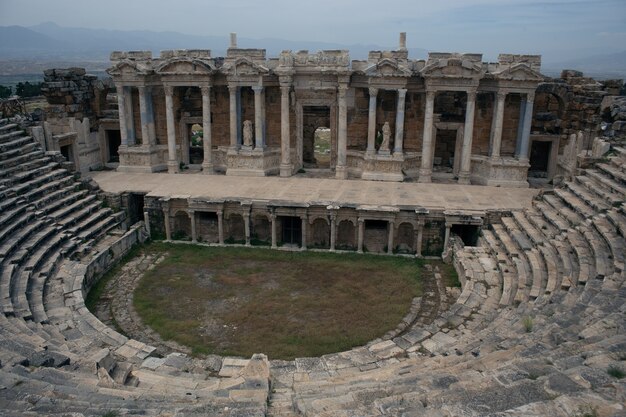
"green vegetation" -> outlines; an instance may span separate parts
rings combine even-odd
[[[525,316],[522,320],[522,323],[525,331],[528,333],[532,332],[534,323],[533,318],[529,316]]]
[[[9,85],[9,87],[2,85],[0,85],[0,99],[10,97],[12,94],[12,89]]]
[[[626,374],[622,368],[616,365],[612,365],[608,367],[607,372],[609,375],[615,378],[619,379],[623,379],[626,375]]]
[[[194,354],[213,353],[248,357],[257,352],[267,353],[270,358],[290,359],[305,356],[316,356],[348,349],[365,343],[380,336],[397,325],[409,310],[413,298],[421,294],[420,277],[423,261],[408,258],[310,252],[289,252],[242,248],[207,247],[192,245],[152,243],[145,250],[169,254],[159,267],[147,272],[141,280],[134,294],[134,306],[144,322],[165,338],[189,346]]]
[[[35,82],[31,84],[31,83],[27,81],[23,83],[21,81],[16,85],[15,94],[21,97],[32,97],[41,95],[41,89],[43,82]]]

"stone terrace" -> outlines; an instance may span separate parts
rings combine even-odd
[[[626,355],[626,273],[624,269],[626,238],[626,148],[612,147],[613,155],[552,191],[538,196],[529,204],[511,205],[483,231],[476,247],[465,247],[453,236],[451,256],[463,284],[458,298],[440,284],[432,290],[439,305],[423,305],[432,315],[420,313],[400,331],[351,350],[321,357],[268,362],[263,354],[249,359],[211,357],[200,361],[176,353],[163,358],[153,357],[153,348],[106,327],[84,307],[84,297],[94,280],[135,242],[143,239],[142,224],[110,234],[124,220],[96,202],[97,189],[82,190],[75,178],[52,155],[43,154],[36,143],[7,121],[0,121],[0,190],[1,196],[0,273],[0,415],[101,415],[110,409],[125,414],[164,416],[392,416],[546,416],[569,417],[578,415],[625,416],[626,384],[606,370],[623,368]],[[187,184],[175,190],[193,189],[194,175],[155,176],[156,182],[169,177]],[[350,182],[331,181],[328,188],[349,186]],[[404,184],[397,195],[411,192],[413,184]],[[475,195],[487,189],[471,187],[465,193]],[[497,197],[507,190],[496,189]]]

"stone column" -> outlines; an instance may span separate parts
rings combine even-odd
[[[203,150],[204,156],[202,166],[202,172],[205,174],[213,174],[212,151],[211,115],[210,108],[210,86],[201,86],[202,98],[202,109],[203,131]]]
[[[217,214],[218,222],[218,241],[220,245],[224,245],[224,237],[223,216],[223,210],[218,210],[216,214]]]
[[[270,214],[271,224],[271,248],[275,249],[276,247],[277,249],[277,229],[276,231],[277,226],[276,217],[277,217],[275,213]]]
[[[306,251],[307,247],[307,243],[308,233],[307,229],[308,217],[305,215],[301,217],[301,249]]]
[[[148,147],[155,142],[154,131],[154,117],[152,109],[152,96],[150,87],[140,86],[138,88],[139,96],[140,114],[141,126],[142,144],[144,147]]]
[[[521,153],[521,149],[523,133],[523,128],[525,115],[526,105],[526,100],[520,98],[520,111],[518,125],[516,142],[515,157],[519,158]]]
[[[126,125],[129,145],[135,145],[136,143],[135,131],[134,118],[133,106],[132,95],[132,87],[124,87],[125,92],[124,97],[125,102],[126,120]]]
[[[346,93],[348,88],[346,84],[341,83],[338,88],[338,140],[337,155],[336,178],[341,179],[347,179],[347,113]]]
[[[230,114],[230,149],[235,151],[238,147],[238,129],[239,127],[237,101],[238,87],[234,85],[228,85],[229,92]]]
[[[364,230],[364,219],[360,218],[358,220],[358,224],[357,245],[357,252],[359,253],[363,253]]]
[[[188,210],[188,215],[190,219],[191,227],[191,233],[192,241],[193,243],[197,243],[197,239],[196,220],[195,211],[193,210]]]
[[[288,177],[292,175],[293,168],[292,167],[290,155],[290,120],[289,103],[290,85],[280,85],[281,95],[281,155],[280,176],[284,177]]]
[[[121,146],[128,146],[129,142],[128,138],[127,121],[126,103],[125,96],[125,87],[121,85],[116,85],[118,104],[119,122],[120,128]]]
[[[402,154],[403,150],[404,125],[405,111],[405,100],[407,89],[398,89],[397,105],[396,118],[396,124],[394,146],[393,154]]]
[[[505,101],[507,93],[506,91],[497,91],[497,101],[495,102],[494,115],[494,122],[492,128],[491,156],[490,154],[491,160],[500,158],[501,143],[502,135],[503,121]]]
[[[337,227],[336,220],[337,216],[336,212],[332,211],[330,215],[330,251],[335,251],[336,243],[336,225]]]
[[[264,148],[263,131],[263,126],[264,122],[263,117],[263,86],[253,86],[252,88],[254,92],[255,119],[255,148],[260,150]]]
[[[470,176],[471,156],[473,135],[475,103],[476,97],[476,91],[470,90],[467,94],[466,113],[465,118],[463,142],[461,156],[461,164],[458,181],[461,184],[470,184]]]
[[[367,154],[371,155],[375,154],[376,124],[376,116],[377,96],[378,88],[369,87],[369,94],[370,95],[369,102],[368,125],[367,150]]]
[[[171,86],[165,86],[164,89],[165,93],[167,134],[168,142],[168,173],[179,173],[179,165],[176,154],[176,128],[174,119],[173,96],[173,92],[174,88]]]
[[[444,242],[443,251],[444,255],[446,251],[447,251],[449,243],[450,233],[452,225],[452,224],[446,222],[445,227],[446,227],[445,232]]]
[[[166,238],[167,242],[171,240],[171,228],[169,214],[169,208],[165,208],[163,209],[164,221]]]
[[[422,257],[423,236],[424,222],[419,220],[418,225],[416,242],[415,246],[416,250],[416,257]]]
[[[147,234],[147,235],[151,237],[150,219],[148,211],[144,211],[144,226],[146,230]]]
[[[433,145],[432,143],[433,133],[434,102],[436,91],[427,91],[426,93],[425,116],[424,121],[421,162],[421,169],[420,167],[418,182],[423,183],[431,183],[432,167],[432,153]]]
[[[243,217],[244,221],[245,237],[245,244],[246,246],[250,246],[250,214],[249,210],[245,212],[244,211]]]
[[[394,233],[394,229],[395,225],[394,221],[390,220],[388,223],[388,236],[387,253],[389,254],[393,254]]]
[[[521,144],[519,150],[518,158],[523,161],[528,161],[529,155],[530,136],[531,130],[533,110],[534,99],[535,93],[530,91],[526,96],[525,107],[521,140]]]

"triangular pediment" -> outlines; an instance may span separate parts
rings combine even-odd
[[[409,69],[399,65],[397,61],[387,58],[385,58],[374,64],[366,68],[364,72],[367,76],[374,77],[407,77],[411,76],[411,72]]]
[[[504,80],[523,81],[541,81],[545,78],[542,74],[534,70],[527,65],[523,63],[518,63],[501,71],[493,73],[496,77],[496,78]]]
[[[242,76],[263,75],[268,73],[270,71],[265,67],[255,63],[251,60],[245,57],[241,57],[236,60],[229,65],[224,70],[227,74],[231,75]]]
[[[164,62],[155,69],[158,74],[165,74],[194,75],[209,75],[213,73],[215,69],[209,62],[197,59],[185,58],[174,58]]]
[[[427,77],[435,78],[439,77],[444,78],[476,78],[482,76],[482,67],[481,63],[465,59],[461,57],[451,57],[442,59],[429,60],[424,68],[420,72],[422,76]]]
[[[113,76],[132,75],[145,75],[151,71],[148,68],[140,65],[136,62],[132,60],[122,60],[112,67],[106,70],[108,74]]]

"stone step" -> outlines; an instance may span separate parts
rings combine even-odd
[[[54,180],[60,179],[60,177],[69,175],[67,169],[56,169],[42,176],[23,183],[15,186],[14,189],[18,195],[26,194],[27,192],[37,188],[50,182]]]
[[[626,194],[626,188],[617,182],[603,174],[597,170],[586,170],[585,175],[592,179],[595,182],[609,192],[615,194],[618,201],[624,201]]]
[[[533,242],[534,246],[542,245],[547,238],[545,235],[532,224],[529,222],[524,211],[513,211],[512,214],[513,218],[521,230],[523,230],[530,239]]]
[[[584,217],[577,212],[568,207],[564,201],[557,195],[545,194],[542,199],[552,207],[552,212],[564,219],[567,223],[569,227],[574,227],[580,224],[584,221]]]
[[[40,208],[42,205],[38,202],[42,199],[45,199],[45,196],[61,188],[67,187],[75,183],[73,177],[69,175],[61,175],[60,177],[53,179],[41,184],[27,192],[21,195],[26,201],[32,202],[35,207]],[[45,208],[45,203],[43,205]]]
[[[570,229],[570,226],[567,221],[557,214],[552,206],[547,204],[543,202],[535,201],[534,205],[538,211],[542,214],[543,218],[553,226],[560,232],[566,231]],[[556,200],[554,197],[552,200]]]
[[[13,125],[13,128],[7,128],[7,126],[4,126],[0,127],[0,143],[8,142],[9,141],[13,140],[17,137],[23,136],[25,134],[20,130],[16,130],[17,125]]]
[[[6,160],[13,159],[21,155],[27,154],[40,149],[39,145],[34,142],[27,142],[21,146],[10,149],[0,153],[0,164]]]
[[[597,169],[610,177],[614,182],[621,184],[623,190],[625,189],[623,185],[626,185],[626,174],[620,169],[615,166],[616,165],[599,163],[595,165]]]
[[[0,134],[5,134],[8,132],[10,132],[15,129],[19,128],[18,124],[7,122],[1,125],[0,126]]]
[[[593,194],[598,196],[604,200],[608,206],[612,206],[622,201],[619,195],[607,190],[603,187],[598,185],[597,181],[596,181],[585,175],[583,176],[578,176],[574,177],[576,183],[581,184],[585,189],[589,191]]]
[[[569,229],[566,233],[568,240],[576,254],[578,265],[579,274],[578,275],[578,283],[585,284],[590,279],[595,278],[595,272],[593,255],[591,253],[583,236],[581,236],[579,232],[573,229]]]
[[[611,224],[615,227],[616,232],[621,235],[621,237],[626,239],[626,217],[622,214],[616,209],[612,209],[606,213],[607,218]]]
[[[32,137],[28,136],[18,137],[8,141],[0,143],[0,154],[11,155],[10,151],[15,150],[21,148],[26,145],[32,144],[34,143]],[[1,159],[6,159],[5,157]]]
[[[584,218],[589,218],[596,215],[597,211],[593,207],[589,206],[586,202],[578,197],[578,196],[567,189],[559,188],[555,188],[554,192],[568,207],[578,214]]]
[[[579,198],[583,201],[596,212],[601,212],[607,210],[609,206],[603,197],[588,191],[585,186],[582,186],[577,183],[572,181],[565,184],[568,189]]]
[[[624,270],[624,265],[626,258],[626,244],[623,237],[616,233],[615,229],[605,215],[594,218],[593,223],[594,227],[603,238],[610,249],[612,259],[616,268],[620,271]]]

